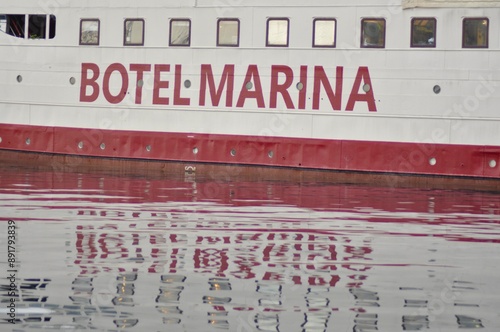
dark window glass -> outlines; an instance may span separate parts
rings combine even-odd
[[[385,31],[386,23],[385,19],[374,18],[372,19],[362,19],[361,26],[361,48],[385,48]]]
[[[46,38],[47,16],[45,15],[29,15],[28,28],[28,35],[30,39],[44,39]]]
[[[22,38],[26,37],[25,36],[25,20],[26,16],[24,15],[6,15],[5,18],[4,28],[6,33],[15,37]]]
[[[488,34],[489,20],[486,18],[465,18],[463,21],[463,48],[488,48]]]
[[[411,47],[436,47],[436,18],[413,18],[411,24]]]

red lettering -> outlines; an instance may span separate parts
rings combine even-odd
[[[165,64],[161,65],[157,64],[156,66],[155,64],[154,77],[153,100],[153,105],[169,105],[169,97],[160,97],[160,90],[169,88],[169,81],[161,81],[161,72],[170,72],[170,65]]]
[[[91,63],[82,63],[81,72],[80,98],[80,102],[92,102],[96,101],[99,95],[99,86],[96,81],[99,78],[100,72],[98,65]],[[92,88],[92,93],[89,95],[87,95],[87,87]],[[89,70],[93,72],[92,77],[89,78],[88,75]]]
[[[271,73],[270,96],[270,108],[277,108],[277,97],[278,93],[282,95],[284,101],[287,109],[295,109],[293,102],[288,91],[293,82],[293,70],[287,66],[277,65],[271,67]],[[279,84],[279,74],[285,74],[285,81],[283,84]]]
[[[306,66],[301,66],[300,69],[300,82],[302,86],[302,88],[299,92],[299,104],[298,108],[302,110],[305,110],[306,106],[306,100],[307,94],[306,96],[307,86],[307,77],[308,67]]]
[[[208,81],[209,91],[213,106],[218,106],[223,92],[227,83],[226,96],[226,107],[232,107],[233,100],[234,78],[234,65],[225,65],[219,85],[216,91],[214,78],[211,65],[206,64],[201,66],[201,80],[200,87],[199,102],[200,106],[205,106],[206,86]]]
[[[348,102],[346,107],[346,111],[353,111],[356,102],[366,102],[368,106],[368,110],[371,112],[377,112],[373,90],[373,88],[369,72],[368,67],[359,67]],[[363,81],[363,91],[366,93],[359,93],[360,88]]]
[[[259,108],[264,108],[265,105],[260,77],[257,65],[249,65],[248,69],[246,74],[244,83],[240,92],[236,107],[244,107],[244,102],[245,104],[246,99],[256,99],[258,109]],[[248,84],[253,82],[255,90],[248,89]]]
[[[333,110],[341,110],[342,107],[341,102],[342,97],[343,75],[343,67],[336,67],[336,82],[335,93],[334,93],[329,80],[322,66],[315,66],[314,78],[313,101],[313,110],[319,110],[320,106],[320,96],[321,86],[323,86],[325,90]]]
[[[151,65],[147,64],[131,64],[130,67],[130,71],[136,71],[137,73],[136,87],[135,104],[141,104],[142,102],[142,93],[144,82],[144,73],[147,72],[151,71]]]
[[[112,63],[106,70],[104,74],[103,81],[103,94],[107,101],[112,104],[117,104],[121,102],[125,98],[128,88],[129,80],[126,68],[122,64],[118,63]],[[121,76],[122,84],[119,92],[117,95],[113,95],[110,90],[110,79],[114,71],[118,71]]]
[[[190,98],[182,98],[180,95],[181,91],[182,77],[182,65],[176,65],[175,67],[175,71],[174,92],[174,105],[185,106],[191,105],[190,104]]]

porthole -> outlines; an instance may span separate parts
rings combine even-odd
[[[436,158],[431,158],[429,159],[429,163],[431,166],[435,166],[437,163],[437,162]]]
[[[18,75],[16,79],[18,83],[21,83],[23,79],[24,78],[20,75]]]
[[[439,85],[435,85],[433,88],[433,92],[436,94],[439,94],[441,91],[441,87]]]
[[[233,157],[237,156],[236,155],[236,151],[237,150],[233,149],[230,151],[230,155]]]
[[[368,84],[364,84],[363,86],[363,90],[366,94],[367,93],[371,90],[371,86]]]
[[[137,81],[137,86],[139,87],[143,87],[144,85],[144,80],[140,79]]]
[[[27,138],[25,142],[27,144],[25,145],[30,145],[31,143],[31,142],[30,138]]]
[[[247,90],[251,90],[253,87],[253,83],[251,82],[247,82],[245,86]]]
[[[149,152],[152,150],[152,149],[151,145],[147,145],[146,147],[146,151]]]
[[[490,160],[489,163],[490,168],[495,168],[497,165],[497,161],[495,160]],[[1,143],[1,139],[0,141]]]
[[[194,147],[192,151],[194,155],[195,153],[195,155],[198,154],[199,150],[197,147],[196,147]]]
[[[2,142],[2,138],[0,136],[0,144]]]
[[[72,76],[69,80],[69,82],[72,86],[73,85],[76,83],[76,79],[73,77]]]
[[[192,84],[190,80],[185,80],[184,83],[185,88],[189,88],[188,89],[190,88]]]
[[[275,157],[274,156],[274,152],[273,151],[269,151],[268,153],[268,157],[271,158]]]
[[[100,145],[100,149],[103,150],[105,150],[106,146],[105,143],[101,143]]]
[[[299,91],[303,90],[304,86],[304,84],[302,82],[298,82],[296,86],[297,90],[299,90]]]
[[[83,149],[84,145],[84,144],[81,140],[78,144],[78,148],[81,149]]]

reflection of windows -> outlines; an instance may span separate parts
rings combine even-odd
[[[373,18],[375,19],[362,19],[361,26],[361,47],[366,48],[385,48],[385,19]]]
[[[267,33],[266,46],[276,46],[287,47],[289,42],[289,18],[270,18],[267,22]]]
[[[463,21],[463,37],[462,48],[488,48],[488,32],[489,20],[486,18],[465,18]]]
[[[315,19],[313,23],[313,47],[336,47],[336,19],[330,19],[324,18],[326,19]]]
[[[240,23],[238,19],[218,19],[217,46],[235,46],[235,47],[239,46],[239,23]]]
[[[191,38],[190,39],[191,29],[191,21],[188,19],[172,19],[170,22],[170,37],[169,46],[190,46]]]
[[[144,45],[144,19],[126,19],[124,25],[124,46],[140,46]]]
[[[80,45],[99,45],[100,39],[100,21],[97,19],[82,19],[80,26]]]
[[[436,47],[436,18],[413,18],[411,22],[411,47]]]

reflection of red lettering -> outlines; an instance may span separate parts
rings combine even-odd
[[[337,275],[332,275],[329,281],[325,280],[325,278],[324,277],[320,277],[310,276],[308,279],[308,284],[311,286],[321,286],[328,285],[332,287],[335,287],[338,282],[339,280],[340,282],[340,277]]]
[[[284,276],[281,274],[274,272],[265,272],[264,277],[263,275],[262,280],[268,281],[272,280],[273,281],[282,281]]]
[[[234,261],[234,263],[237,267],[239,269],[235,271],[230,273],[230,274],[239,279],[251,279],[255,278],[256,274],[253,272],[252,267],[258,266],[260,265],[257,261],[256,263],[255,257],[252,256],[250,259],[239,256],[238,255]]]
[[[99,95],[99,86],[97,82],[96,82],[99,77],[100,72],[99,68],[96,64],[92,63],[82,63],[81,74],[80,97],[80,102],[92,102],[96,101]],[[87,93],[87,87],[89,87],[92,89],[92,93],[89,96]],[[88,76],[89,70],[93,73],[91,77]]]
[[[220,277],[225,277],[225,272],[227,269],[229,264],[228,263],[229,259],[227,255],[227,249],[220,250],[214,249],[196,249],[194,255],[194,269],[202,269],[201,273],[213,273]]]

